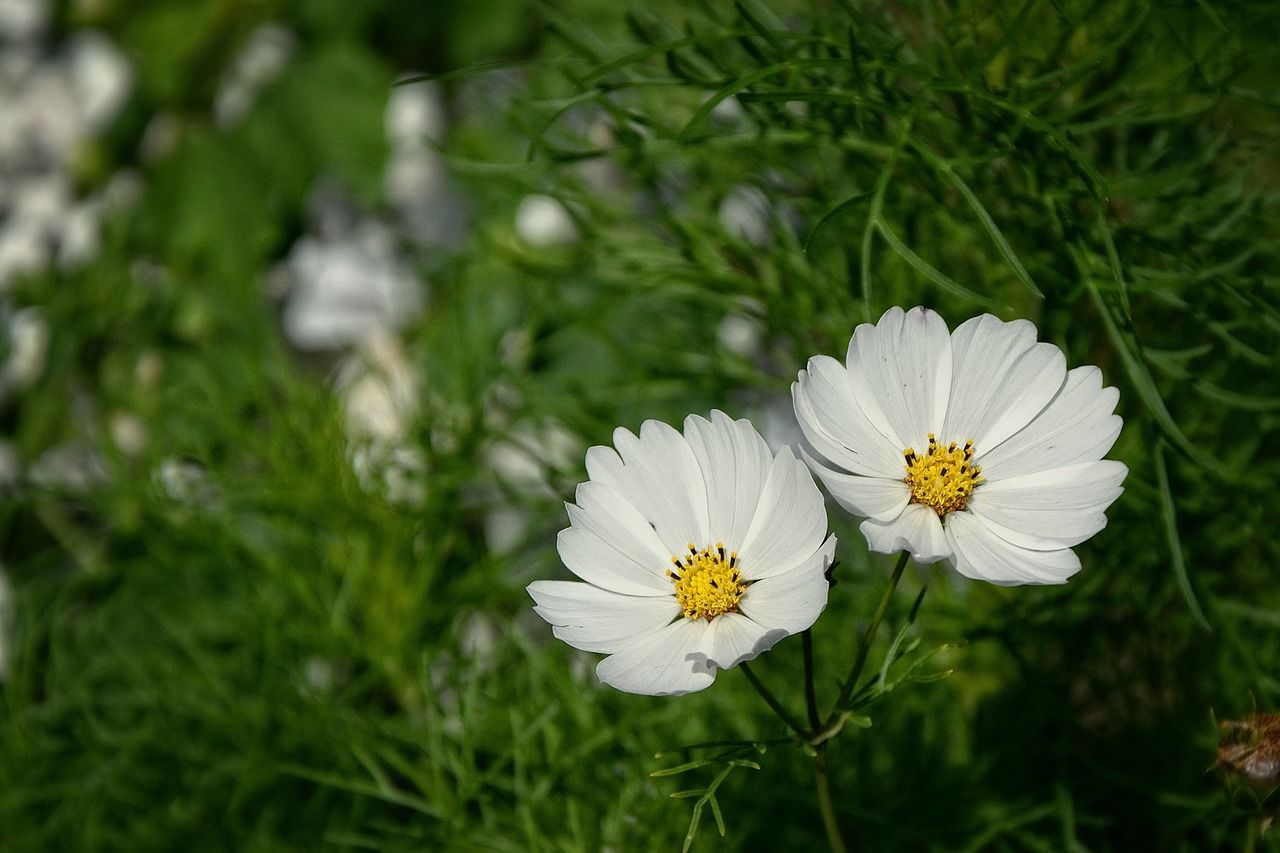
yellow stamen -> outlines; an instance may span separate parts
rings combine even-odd
[[[953,441],[944,449],[931,432],[928,436],[928,448],[924,454],[917,454],[913,447],[904,451],[906,476],[905,481],[911,489],[911,502],[930,507],[940,518],[950,512],[963,510],[976,487],[985,480],[980,476],[981,468],[972,464],[974,454],[971,439],[961,448]]]
[[[691,619],[704,618],[709,620],[728,612],[737,612],[737,606],[747,588],[738,568],[736,553],[726,552],[724,544],[718,542],[714,548],[708,547],[696,552],[693,544],[689,544],[687,554],[672,558],[673,568],[667,571],[667,576],[674,580],[676,597],[682,608],[684,617]]]

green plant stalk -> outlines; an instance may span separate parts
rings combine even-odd
[[[905,551],[900,554],[889,581],[871,621],[861,639],[855,659],[834,707],[828,718],[827,726],[831,726],[836,722],[840,714],[846,710],[866,663],[872,642],[902,575],[909,558],[909,553]]]
[[[751,684],[769,706],[802,740],[807,739],[809,734],[801,723],[784,707],[751,669],[746,661],[738,665]]]
[[[840,832],[830,791],[829,776],[827,769],[826,756],[827,745],[823,743],[816,748],[815,757],[815,784],[822,821],[829,845],[833,853],[847,853],[847,847]]]
[[[805,629],[802,633],[802,640],[804,671],[804,681],[807,715],[810,731],[815,733],[819,730],[821,723],[816,697],[814,673],[814,661],[811,629]]]

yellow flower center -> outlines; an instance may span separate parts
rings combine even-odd
[[[737,612],[737,606],[747,588],[738,568],[736,553],[726,553],[723,543],[718,543],[714,549],[708,547],[698,551],[691,542],[685,555],[672,558],[673,568],[667,571],[667,576],[674,580],[676,598],[682,608],[684,617],[690,619],[704,618],[709,620],[728,612]]]
[[[973,455],[972,440],[967,441],[961,449],[954,441],[944,449],[931,432],[928,436],[928,448],[924,454],[917,454],[913,447],[904,450],[906,476],[905,480],[911,491],[911,502],[930,507],[940,518],[950,512],[964,510],[974,490],[983,480],[980,467],[972,464]]]

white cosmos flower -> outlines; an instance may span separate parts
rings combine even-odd
[[[551,623],[556,637],[581,650],[610,654],[596,667],[599,680],[626,692],[669,696],[701,690],[712,684],[717,672],[758,656],[783,637],[809,628],[826,605],[828,584],[824,573],[834,557],[835,537],[828,537],[824,501],[805,465],[786,448],[774,457],[748,420],[733,420],[718,410],[708,419],[690,415],[682,433],[653,419],[644,423],[638,437],[621,427],[613,433],[615,447],[595,446],[585,455],[589,481],[578,486],[575,504],[566,504],[571,524],[558,537],[558,550],[566,566],[583,581],[536,581],[528,586],[538,614]]]
[[[947,559],[962,575],[1002,585],[1063,583],[1081,568],[1072,547],[1106,527],[1105,509],[1120,495],[1127,467],[1103,458],[1119,435],[1122,419],[1113,414],[1119,392],[1102,386],[1101,371],[1092,365],[1067,371],[1064,354],[1053,344],[1036,342],[1036,328],[1026,320],[1004,322],[989,314],[970,319],[950,334],[937,312],[917,307],[905,312],[895,306],[874,325],[862,324],[854,331],[844,366],[828,356],[814,356],[792,386],[794,408],[810,449],[805,457],[840,506],[866,519],[860,526],[872,550],[885,554],[907,549],[919,563]]]

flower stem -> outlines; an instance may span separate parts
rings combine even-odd
[[[839,829],[831,796],[826,759],[827,744],[823,743],[816,748],[815,757],[815,784],[822,821],[832,853],[847,853],[847,849]]]
[[[887,586],[872,619],[862,637],[858,649],[856,657],[828,721],[829,725],[841,712],[846,710],[866,663],[872,642],[902,575],[910,554],[904,550],[899,557]]]
[[[807,737],[808,733],[800,722],[788,712],[750,668],[747,663],[743,661],[739,666],[749,681],[769,707],[798,735],[802,738]]]
[[[802,633],[802,641],[804,669],[805,694],[808,720],[810,731],[816,733],[821,725],[816,698],[814,675],[813,643],[810,629],[805,629]]]

